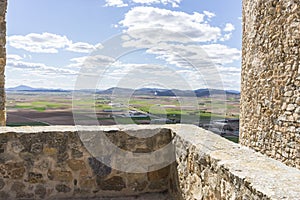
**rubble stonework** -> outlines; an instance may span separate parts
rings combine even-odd
[[[5,87],[4,85],[5,81],[4,74],[6,62],[6,47],[5,49],[6,41],[6,24],[5,19],[7,4],[7,0],[0,0],[0,126],[5,126],[6,122],[5,103]]]
[[[241,102],[240,129],[240,141],[242,145],[248,146],[288,165],[300,169],[300,66],[300,0],[284,0],[280,1],[268,0],[243,0],[243,41]]]
[[[122,130],[116,131],[116,127],[83,127],[78,129],[75,127],[54,126],[52,127],[43,127],[31,128],[27,127],[13,128],[0,128],[0,199],[41,199],[50,198],[55,199],[72,198],[86,199],[93,198],[137,196],[148,193],[158,194],[167,192],[170,169],[169,165],[161,169],[152,171],[154,166],[151,165],[149,171],[143,173],[125,172],[117,170],[99,161],[95,156],[106,156],[107,162],[113,166],[117,162],[112,155],[113,152],[109,151],[102,155],[92,155],[83,144],[78,132],[83,130],[87,131],[88,137],[92,134],[105,134],[109,140],[119,148],[128,151],[135,153],[139,152],[150,153],[170,143],[171,141],[171,133],[169,129],[160,129],[146,130],[145,127],[138,129],[141,133],[154,131],[152,132],[157,133],[153,137],[145,138],[142,143],[142,139],[133,136],[134,130],[126,131]],[[163,161],[166,155],[161,154],[157,159]],[[129,159],[124,165],[134,166],[135,163],[131,163]],[[102,141],[95,141],[92,137],[90,142],[95,142],[100,145]]]
[[[218,199],[230,200],[241,199],[246,200],[251,199],[255,200],[274,199],[291,199],[298,200],[300,195],[300,170],[287,166],[280,162],[244,146],[229,141],[209,131],[199,128],[195,126],[183,125],[183,127],[177,126],[170,127],[175,134],[173,142],[175,146],[176,160],[176,166],[173,165],[170,182],[170,192],[176,200],[199,200]]]

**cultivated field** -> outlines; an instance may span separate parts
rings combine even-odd
[[[208,127],[212,120],[231,119],[238,118],[239,112],[239,96],[235,95],[227,96],[225,100],[219,96],[195,98],[189,97],[176,97],[148,96],[134,95],[129,98],[125,96],[115,96],[99,94],[84,93],[78,94],[74,98],[71,92],[7,92],[7,126],[20,126],[27,125],[31,126],[42,125],[102,125],[125,124],[154,124],[177,123],[185,123]]]

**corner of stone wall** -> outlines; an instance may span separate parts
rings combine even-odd
[[[176,148],[176,163],[171,167],[173,175],[170,180],[170,192],[174,198],[179,200],[186,199],[184,200],[220,199],[289,199],[298,200],[300,195],[300,170],[295,168],[289,167],[278,161],[270,158],[249,148],[229,141],[213,133],[197,127],[190,126],[172,127],[176,134],[173,142]]]
[[[0,0],[0,126],[4,126],[6,125],[6,121],[5,102],[5,79],[4,74],[6,62],[6,47],[5,49],[6,41],[6,23],[5,19],[7,6],[7,0]]]

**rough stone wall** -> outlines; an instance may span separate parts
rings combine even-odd
[[[34,128],[24,127],[22,128],[4,128],[0,129],[0,199],[36,199],[53,198],[51,199],[75,198],[84,199],[98,197],[122,197],[147,193],[167,192],[170,167],[168,166],[161,169],[144,173],[127,173],[113,169],[101,163],[90,154],[82,143],[75,127],[54,127]],[[116,128],[110,127],[103,128],[99,127],[85,127],[84,130],[90,133],[102,134],[106,134],[111,141],[120,148],[134,152],[151,152],[171,142],[170,130],[166,129],[156,129],[156,135],[146,139],[138,139],[137,137],[129,135],[122,131],[116,131]],[[163,154],[156,159],[164,160]],[[139,129],[140,133],[146,132],[144,129]],[[115,162],[111,158],[110,162]]]
[[[5,49],[6,41],[6,24],[5,19],[7,4],[7,0],[0,0],[0,126],[5,126],[6,122],[5,103],[5,89],[4,82],[5,78],[4,77],[4,73],[6,62],[6,47]]]
[[[170,181],[170,191],[173,195],[174,199],[191,200],[204,200],[213,199],[234,200],[238,199],[242,200],[283,199],[291,199],[298,200],[300,196],[300,170],[287,166],[280,162],[246,147],[231,142],[223,138],[208,131],[196,127],[186,126],[181,128],[177,127],[172,128],[176,135],[173,141],[176,148],[176,160],[177,166],[173,166],[173,172]]]
[[[300,169],[300,66],[300,0],[243,0],[243,43],[242,76],[240,130],[240,140],[241,144],[248,146],[288,165]]]

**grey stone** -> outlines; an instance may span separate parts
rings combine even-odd
[[[44,199],[44,197],[45,197],[47,192],[45,187],[42,185],[37,185],[35,189],[34,193],[41,198]]]
[[[110,174],[112,170],[111,167],[107,166],[98,160],[98,159],[91,157],[89,159],[88,157],[88,162],[90,166],[93,171],[97,176],[104,177]],[[109,161],[109,158],[108,159]]]
[[[0,190],[4,188],[5,184],[4,180],[1,178],[0,179]]]
[[[58,192],[67,193],[71,191],[71,188],[66,185],[62,184],[59,184],[58,186],[57,184],[55,188]]]

